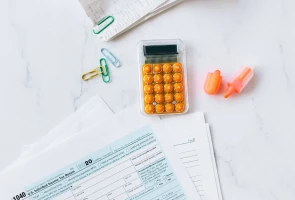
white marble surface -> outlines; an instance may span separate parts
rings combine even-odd
[[[115,113],[138,101],[136,54],[136,44],[141,39],[182,38],[187,46],[187,57],[189,72],[191,111],[204,111],[211,125],[223,193],[226,200],[279,200],[295,200],[295,127],[295,0],[210,0],[187,1],[163,14],[154,18],[112,41],[107,43],[100,43],[91,32],[91,24],[77,1],[67,0],[1,0],[0,5],[0,65],[1,69],[0,90],[0,169],[2,169],[19,156],[23,145],[35,142],[67,116],[73,112],[96,93],[101,95]],[[243,93],[227,100],[223,99],[222,95],[208,96],[202,90],[203,81],[207,72],[218,68],[222,71],[224,79],[228,79],[235,69],[245,65],[255,66],[255,78]],[[107,47],[121,59],[123,65],[120,69],[111,68],[112,82],[106,85],[99,79],[85,83],[80,80],[81,73],[96,66],[100,57],[101,47]]]

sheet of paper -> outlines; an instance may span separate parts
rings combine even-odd
[[[181,162],[175,156],[172,145],[167,140],[167,135],[158,120],[144,117],[140,113],[136,104],[136,107],[129,108],[104,123],[105,126],[94,127],[89,131],[82,134],[78,134],[63,143],[43,152],[43,154],[31,159],[17,168],[0,175],[1,198],[6,199],[18,198],[21,194],[22,199],[29,199],[42,200],[54,198],[56,200],[66,199],[70,200],[121,199],[146,199],[146,195],[150,198],[162,197],[164,199],[169,199],[174,198],[191,200],[200,198]],[[147,126],[152,121],[156,122],[151,126]],[[102,144],[110,144],[103,147]]]
[[[217,167],[214,151],[213,146],[213,142],[211,136],[210,126],[207,122],[206,126],[207,132],[207,137],[210,148],[211,157],[213,169],[214,171],[216,186],[218,193],[219,200],[223,200],[223,199],[220,183]]]
[[[215,172],[217,166],[212,163],[212,159],[216,159],[212,156],[211,152],[208,139],[207,129],[204,118],[203,113],[194,113],[176,117],[169,118],[164,120],[167,129],[171,134],[171,138],[177,151],[191,178],[194,183],[197,190],[203,200],[221,200],[219,196],[219,180],[215,178],[217,174]]]
[[[160,13],[178,4],[184,1],[185,0],[168,0],[152,12],[145,17],[145,21],[146,20],[151,17]]]
[[[86,114],[75,124],[70,124],[72,125],[67,126],[66,130],[62,131],[54,140],[51,145],[65,140],[70,137],[74,136],[75,134],[88,129],[92,129],[90,128],[95,125],[99,126],[104,124],[102,123],[107,120],[111,117],[115,115],[101,98],[100,99],[99,103],[94,107]],[[49,148],[50,146],[46,147]]]
[[[107,16],[113,16],[116,20],[110,26],[98,35],[99,39],[106,41],[110,39],[130,26],[135,23],[143,17],[151,12],[167,1],[168,0],[127,0],[129,1],[123,0],[79,0],[81,5],[92,22],[95,25],[100,21]],[[104,23],[99,26],[105,27],[105,23]]]
[[[45,136],[38,142],[27,147],[22,155],[7,168],[11,168],[21,163],[33,156],[42,153],[42,151],[48,148],[56,141],[60,141],[64,140],[68,137],[77,133],[82,130],[89,128],[95,124],[100,123],[104,120],[109,118],[109,117],[113,116],[113,113],[101,98],[99,95],[96,95],[86,103],[79,109],[74,113],[68,117]],[[7,169],[2,170],[5,172]]]
[[[124,33],[125,32],[142,23],[152,17],[178,4],[184,1],[185,0],[167,0],[166,2],[162,4],[156,9],[151,12],[139,20],[135,23],[125,28],[125,29],[108,39],[109,40],[120,34]]]

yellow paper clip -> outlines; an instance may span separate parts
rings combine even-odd
[[[87,72],[82,75],[82,80],[87,81],[103,73],[101,69],[100,68],[102,67],[97,67]]]

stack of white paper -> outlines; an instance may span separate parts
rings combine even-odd
[[[184,0],[127,0],[129,1],[123,0],[79,0],[86,13],[92,22],[94,26],[98,24],[101,20],[108,16],[113,16],[115,19],[113,23],[106,29],[99,34],[98,33],[98,38],[103,41],[107,41],[113,38],[135,26],[153,16],[183,1]],[[106,25],[105,23],[101,25]]]
[[[209,127],[205,122],[203,113],[194,113],[165,119],[145,117],[140,114],[137,106],[129,108],[115,116],[100,97],[96,96],[75,113],[58,126],[39,142],[27,148],[21,157],[0,174],[0,191],[1,199],[28,199],[43,200],[47,199],[64,200],[100,200],[112,199],[116,200],[131,199],[197,199],[218,200],[222,199],[213,151]]]

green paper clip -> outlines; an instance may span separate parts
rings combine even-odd
[[[116,68],[120,67],[120,65],[121,65],[119,60],[118,60],[116,56],[112,55],[114,54],[112,53],[108,50],[109,49],[103,48],[101,49],[101,53],[105,56],[107,60],[113,64]]]
[[[108,67],[107,62],[104,58],[101,58],[100,61],[100,71],[102,75],[102,79],[105,83],[109,83],[111,79],[110,79]]]
[[[114,17],[112,16],[108,16],[104,18],[100,21],[98,23],[96,26],[99,28],[99,25],[103,24],[104,22],[105,26],[100,29],[97,31],[94,29],[93,28],[93,33],[96,34],[98,34],[105,30],[106,28],[114,22]],[[105,23],[107,20],[108,20],[108,21],[105,25],[104,21]],[[111,19],[109,20],[107,19]]]

